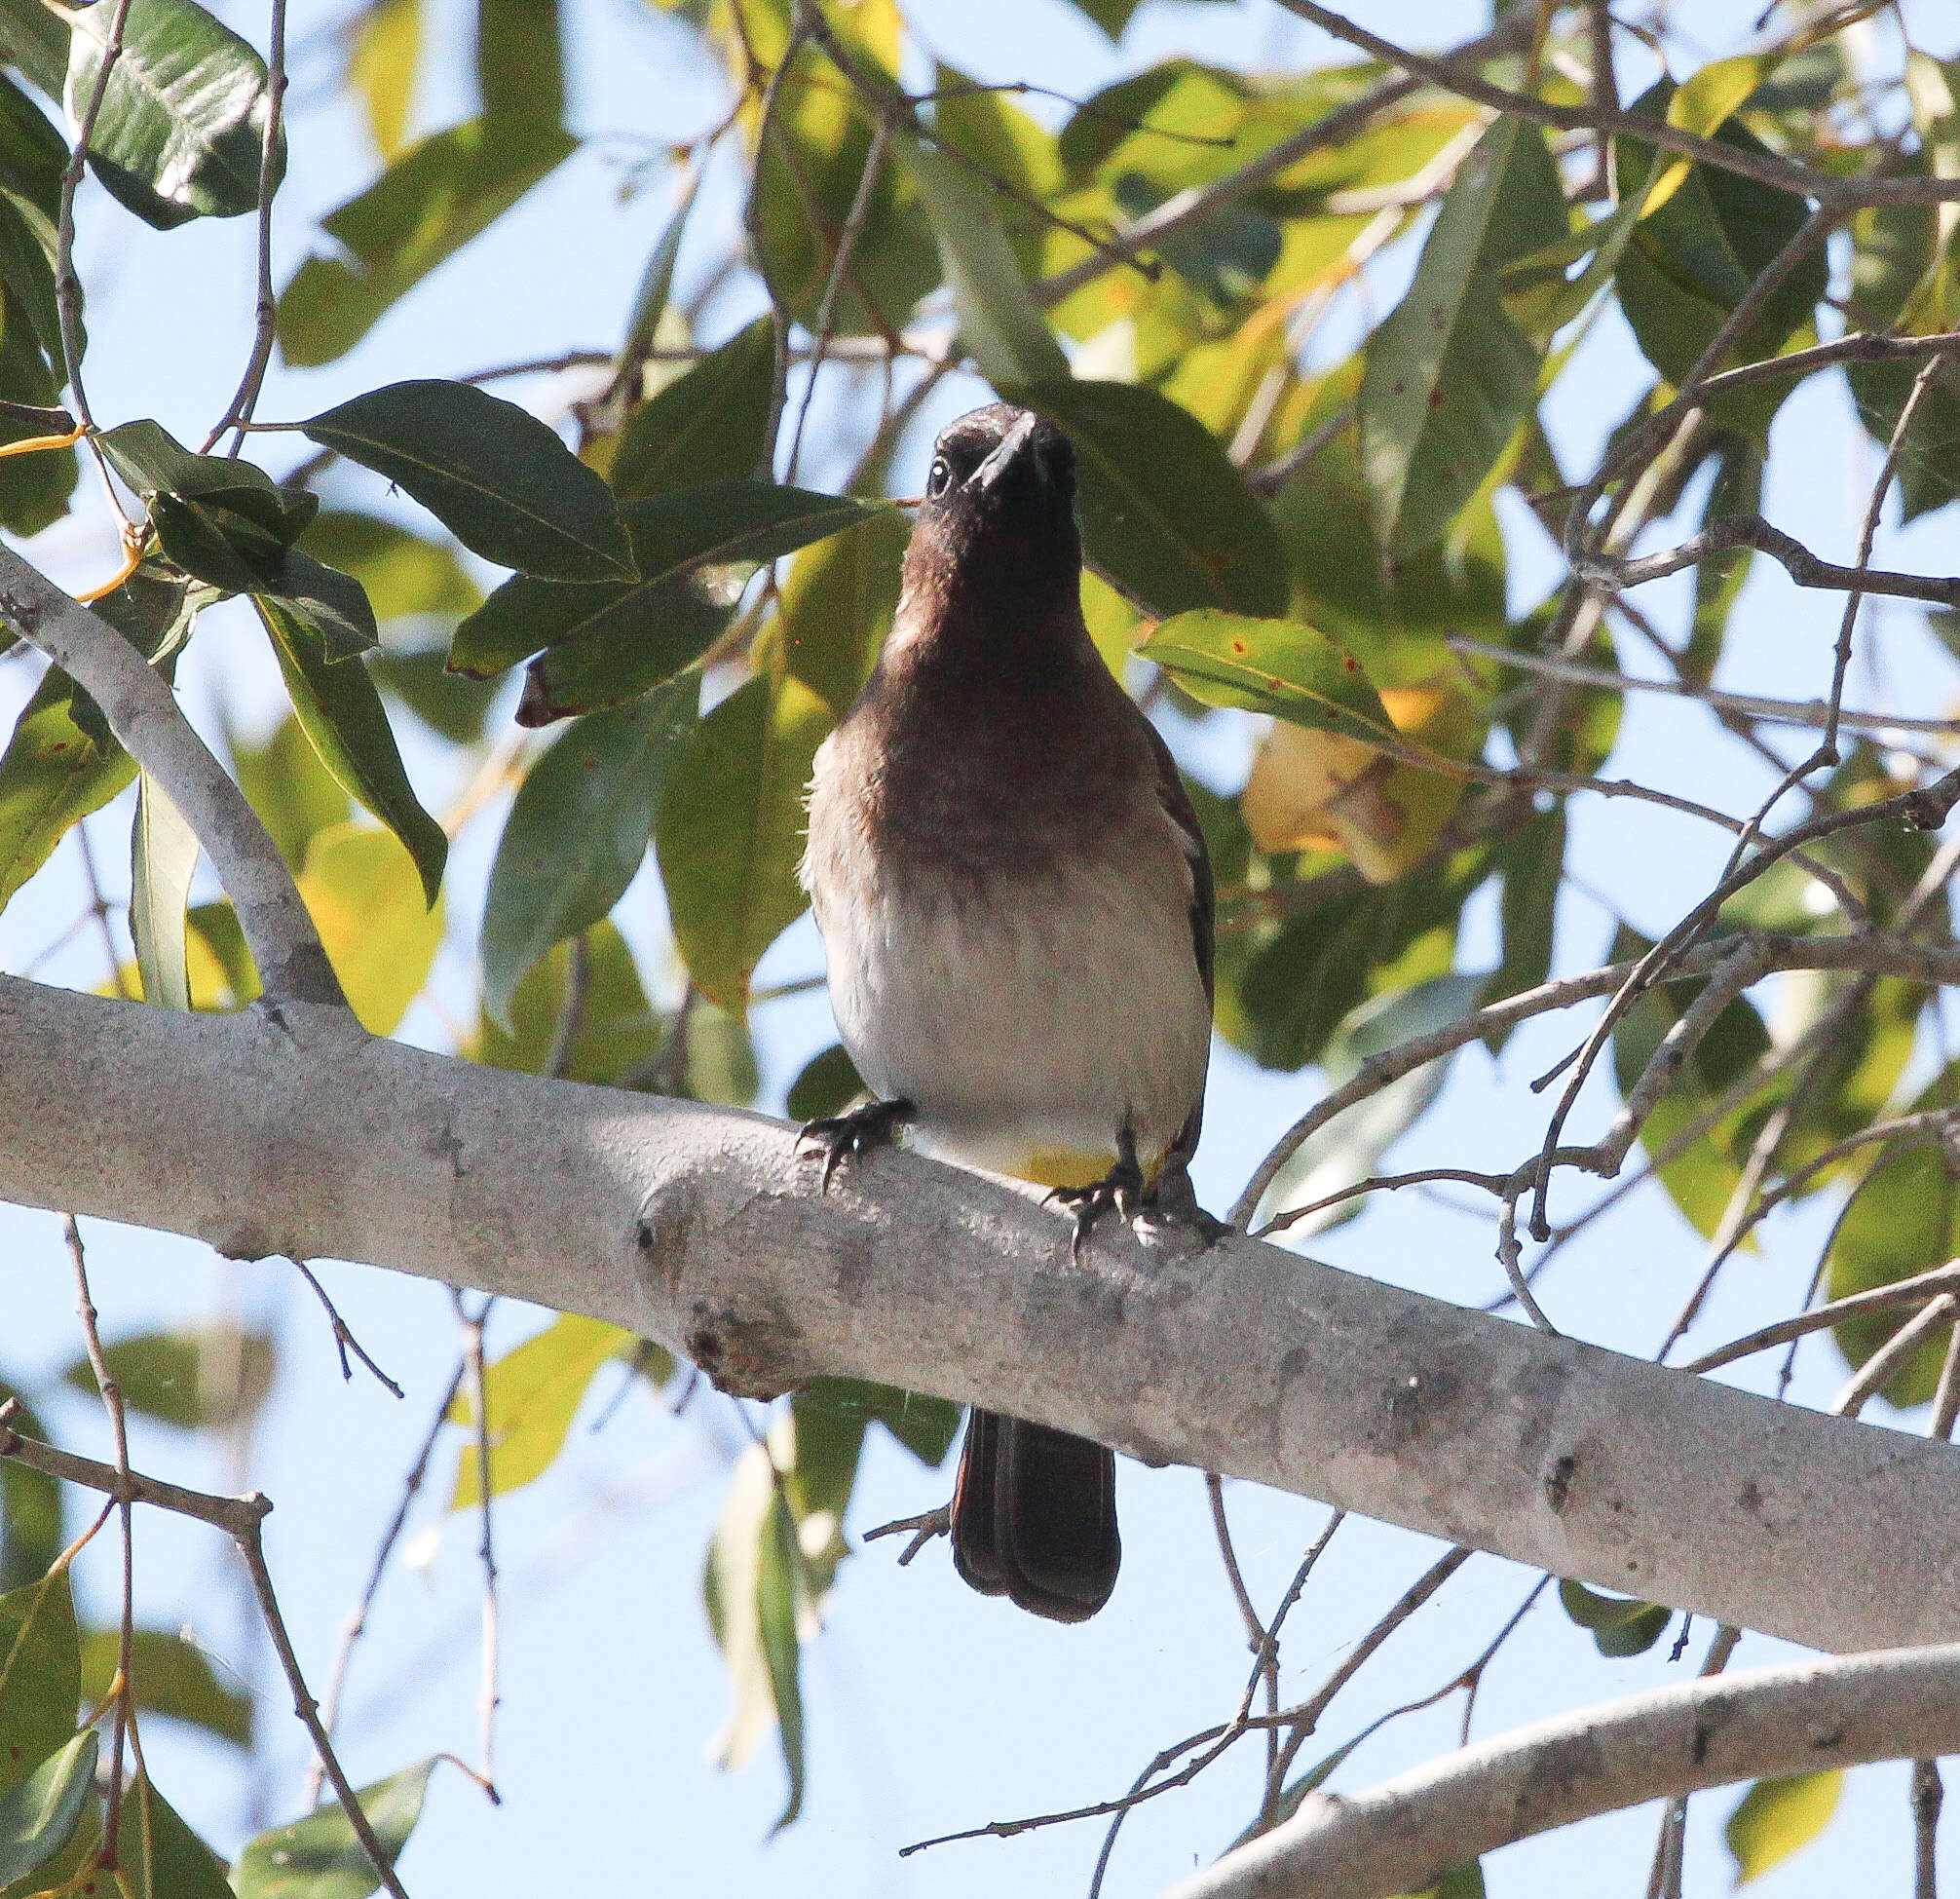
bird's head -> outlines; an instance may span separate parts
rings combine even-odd
[[[1042,416],[1005,403],[994,403],[957,419],[938,436],[908,560],[908,581],[994,595],[1003,592],[1076,598],[1082,551],[1074,520],[1075,469],[1074,448],[1059,427]]]

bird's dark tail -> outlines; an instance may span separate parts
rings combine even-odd
[[[952,1538],[956,1567],[962,1579],[982,1594],[1007,1594],[1019,1607],[1059,1622],[1084,1621],[1104,1606],[1114,1587],[1121,1552],[1114,1503],[1114,1457],[1106,1447],[1059,1430],[977,1409],[970,1416],[952,1508]]]

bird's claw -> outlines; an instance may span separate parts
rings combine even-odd
[[[950,1535],[952,1524],[952,1506],[950,1502],[921,1515],[894,1521],[864,1533],[862,1539],[865,1543],[886,1537],[910,1534],[911,1539],[897,1560],[901,1567],[908,1565],[924,1545],[941,1535]]]
[[[1127,1222],[1134,1221],[1143,1204],[1146,1184],[1137,1154],[1134,1133],[1126,1126],[1118,1137],[1118,1158],[1103,1179],[1085,1186],[1068,1186],[1052,1189],[1046,1198],[1074,1210],[1074,1226],[1071,1246],[1072,1258],[1079,1261],[1083,1247],[1098,1221],[1113,1210]]]
[[[825,1158],[819,1192],[826,1195],[835,1174],[847,1157],[860,1157],[893,1140],[897,1129],[916,1113],[914,1104],[906,1098],[869,1102],[845,1114],[810,1120],[802,1126],[798,1139],[816,1143]]]

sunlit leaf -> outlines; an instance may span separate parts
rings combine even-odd
[[[369,133],[383,160],[394,161],[402,151],[421,54],[422,30],[420,0],[373,0],[355,23],[348,55],[347,78],[363,101]]]
[[[755,678],[739,689],[702,719],[669,776],[656,819],[655,838],[674,933],[693,979],[701,992],[734,1014],[743,1011],[750,973],[766,949],[807,906],[796,874],[803,851],[804,797],[816,748],[833,724],[824,703],[798,680]]]
[[[181,1721],[245,1749],[251,1744],[253,1699],[248,1688],[222,1676],[207,1653],[183,1634],[139,1625],[132,1630],[132,1674],[138,1705],[149,1713]],[[85,1700],[94,1704],[105,1700],[120,1661],[121,1631],[113,1628],[89,1631],[82,1644],[82,1688]]]
[[[1811,1842],[1826,1829],[1837,1807],[1842,1790],[1842,1771],[1829,1770],[1811,1774],[1762,1780],[1753,1785],[1725,1823],[1724,1836],[1734,1866],[1737,1885],[1749,1883]]]
[[[1160,616],[1207,606],[1255,615],[1283,612],[1287,593],[1284,557],[1273,524],[1213,437],[1187,412],[1150,388],[1113,382],[1044,380],[1000,390],[1004,398],[1051,417],[1070,437],[1077,453],[1077,512],[1087,559],[1113,585]]]
[[[144,1000],[161,1006],[187,1011],[191,1006],[185,936],[189,891],[202,850],[196,833],[151,774],[141,774],[132,840],[132,886],[130,920]]]
[[[92,1728],[78,1733],[0,1800],[0,1887],[32,1874],[64,1846],[74,1833],[91,1787],[96,1752],[96,1735]]]
[[[635,571],[623,525],[605,481],[577,459],[550,429],[520,407],[467,384],[425,379],[393,384],[358,396],[299,425],[310,438],[377,471],[431,510],[472,552],[522,572],[563,581],[631,580]]]
[[[353,348],[404,293],[509,209],[577,148],[577,140],[553,124],[531,118],[477,119],[438,132],[406,151],[375,183],[329,214],[322,225],[347,256],[308,256],[281,294],[277,333],[286,361],[297,366],[315,366],[334,360]]]
[[[884,511],[802,552],[782,589],[777,615],[757,654],[759,665],[765,653],[777,658],[788,674],[812,688],[840,721],[867,680],[891,625],[899,592],[902,561],[910,531],[896,511]]]
[[[420,871],[401,845],[387,831],[350,824],[321,831],[312,839],[298,885],[351,1006],[370,1034],[391,1035],[427,979],[444,926],[440,902],[429,902]]]
[[[231,745],[234,775],[287,862],[295,870],[304,861],[307,846],[316,832],[347,820],[354,810],[348,792],[328,771],[295,716],[288,714],[260,745],[247,745],[235,737]]]
[[[110,70],[90,145],[91,166],[113,196],[154,227],[165,230],[199,215],[237,216],[257,208],[269,98],[266,67],[252,48],[192,0],[130,0],[120,56]],[[114,15],[81,8],[70,16],[73,28],[64,97],[70,124],[81,124],[99,81]],[[284,165],[283,136],[273,175],[276,181]]]
[[[135,764],[107,731],[93,703],[66,674],[51,667],[18,717],[11,740],[0,759],[0,907],[40,868],[74,823],[115,797],[135,778]]]
[[[257,595],[253,600],[271,640],[298,721],[329,773],[358,801],[390,827],[414,859],[428,904],[434,904],[446,859],[448,839],[420,803],[408,779],[380,695],[359,659],[330,660],[312,628],[282,600]]]
[[[565,1313],[485,1369],[485,1405],[490,1424],[490,1492],[501,1496],[542,1476],[561,1451],[575,1416],[594,1377],[605,1364],[631,1351],[634,1336],[622,1328]],[[450,1422],[468,1426],[470,1437],[460,1445],[457,1477],[448,1506],[453,1510],[474,1506],[482,1498],[473,1408],[465,1392],[451,1405]]]
[[[576,934],[610,912],[635,875],[646,854],[662,782],[695,720],[699,686],[691,678],[676,681],[635,705],[590,715],[577,722],[527,773],[504,830],[490,876],[481,944],[485,1010],[508,1029],[509,1001],[525,971],[556,942]]]
[[[1305,624],[1199,609],[1162,622],[1137,650],[1141,656],[1166,667],[1189,692],[1208,703],[1269,713],[1304,726],[1368,741],[1396,741],[1397,731],[1368,676],[1354,657]]]
[[[233,1872],[236,1899],[366,1899],[378,1886],[374,1872],[343,1806],[336,1800],[296,1821],[262,1834],[245,1845]],[[420,1818],[433,1763],[431,1759],[356,1791],[356,1798],[391,1867],[396,1862]]]

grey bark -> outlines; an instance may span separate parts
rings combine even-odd
[[[625,1324],[689,1355],[731,1389],[766,1394],[826,1373],[881,1380],[1084,1432],[1152,1462],[1182,1462],[1273,1485],[1579,1578],[1831,1651],[1888,1647],[1960,1637],[1960,1453],[1949,1446],[1764,1399],[1232,1238],[1204,1250],[1184,1231],[1141,1238],[1105,1222],[1079,1264],[1071,1260],[1066,1218],[1008,1186],[892,1151],[848,1168],[826,1198],[789,1129],[765,1118],[505,1073],[365,1037],[343,1010],[299,1006],[191,1017],[0,977],[0,1197],[200,1235],[235,1258],[334,1256],[478,1286]]]

